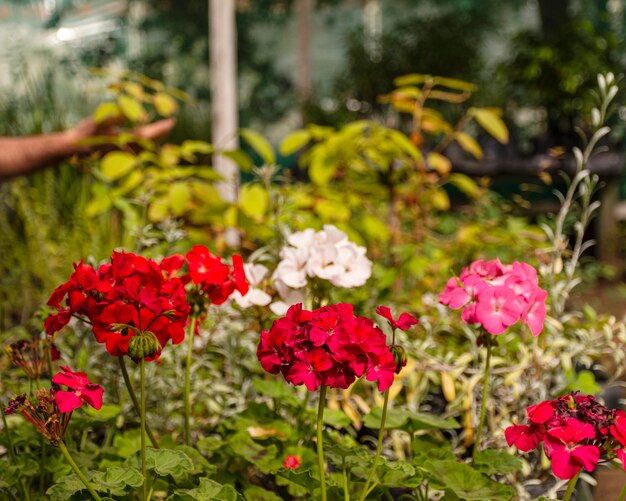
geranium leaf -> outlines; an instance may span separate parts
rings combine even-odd
[[[149,446],[146,450],[146,458],[147,468],[154,471],[161,476],[171,475],[175,477],[182,475],[193,470],[193,462],[186,454],[179,450],[165,449],[155,449]]]
[[[500,500],[505,501],[513,498],[516,495],[512,488],[493,481],[468,465],[451,460],[445,460],[441,461],[425,461],[424,468],[433,475],[436,479],[462,499],[481,501],[481,500],[490,501]]]
[[[293,132],[284,138],[280,144],[279,151],[281,155],[286,156],[290,155],[296,152],[302,148],[311,141],[312,136],[310,131],[306,130],[298,130]]]
[[[477,454],[474,460],[474,466],[482,472],[489,475],[494,474],[507,474],[521,469],[523,465],[520,460],[504,450],[485,449]]]

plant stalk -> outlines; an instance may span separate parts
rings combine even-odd
[[[327,501],[325,474],[325,466],[323,450],[323,418],[327,387],[324,385],[320,385],[320,393],[318,409],[316,430],[317,442],[317,451],[319,470],[320,477],[321,497],[321,501]]]
[[[148,482],[146,462],[146,430],[145,407],[145,360],[141,357],[140,366],[140,394],[141,402],[140,423],[141,445],[141,461],[143,480],[143,497],[144,501],[148,501]]]
[[[196,315],[191,315],[188,333],[188,348],[186,361],[185,384],[184,400],[185,404],[184,411],[184,422],[185,444],[190,447],[191,437],[190,427],[191,413],[191,401],[190,397],[191,381],[191,369],[193,349],[193,344],[197,320]]]
[[[476,461],[475,460],[480,447],[480,442],[482,434],[482,430],[485,422],[486,412],[486,407],[488,395],[489,376],[490,372],[491,348],[491,341],[490,338],[486,346],[487,350],[484,374],[483,389],[481,406],[481,410],[478,427],[476,433],[472,457],[472,461]]]
[[[580,470],[569,482],[567,488],[563,498],[563,501],[569,501],[573,493],[579,477],[580,475]],[[624,492],[623,490],[620,496],[620,500],[623,498]]]
[[[384,400],[382,412],[376,452],[373,464],[361,494],[360,501],[364,501],[369,493],[368,488],[374,476],[380,457],[382,449],[388,405],[389,397],[389,389],[386,389],[384,395]]]
[[[118,356],[118,360],[122,373],[125,384],[134,407],[138,415],[141,415],[141,408],[139,402],[135,393],[132,387],[130,379],[123,356]],[[148,424],[145,422],[146,432],[154,448],[158,449],[159,445],[157,440]]]
[[[97,501],[101,501],[101,498],[94,489],[79,468],[71,456],[64,442],[61,440],[58,445],[65,458],[81,481],[85,486],[93,498],[93,499]]]
[[[3,428],[7,435],[8,447],[9,456],[12,464],[17,465],[16,455],[11,432],[8,426],[4,409],[1,405],[0,407],[0,413],[2,417]],[[24,484],[22,479],[18,477],[18,486],[20,490],[25,501],[30,501],[30,495]]]

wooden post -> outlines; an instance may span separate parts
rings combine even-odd
[[[209,45],[212,109],[212,142],[217,150],[231,150],[239,147],[238,134],[237,59],[236,22],[235,18],[236,10],[235,0],[209,0]],[[216,185],[221,197],[227,202],[236,203],[238,199],[238,195],[240,179],[238,166],[231,160],[216,153],[213,159],[213,167],[224,179]],[[227,228],[225,235],[226,244],[232,247],[237,247],[239,243],[237,228]]]
[[[314,0],[296,0],[296,6],[297,52],[296,77],[296,91],[300,107],[301,119],[301,125],[304,125],[304,105],[310,100],[312,92],[310,43],[311,35],[311,15],[314,4]]]

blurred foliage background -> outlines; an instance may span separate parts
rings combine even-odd
[[[586,98],[599,70],[620,73],[624,67],[624,0],[516,0],[504,3],[493,0],[321,0],[310,2],[310,60],[300,60],[296,52],[298,0],[238,0],[237,9],[240,126],[257,130],[275,146],[290,132],[310,123],[340,128],[357,119],[372,119],[396,129],[410,130],[407,120],[378,98],[394,89],[394,79],[405,74],[422,73],[460,79],[477,84],[471,105],[502,107],[511,138],[507,145],[500,145],[476,126],[469,127],[487,156],[522,157],[545,152],[551,147],[575,145],[574,124],[582,125],[591,103]],[[184,91],[191,99],[181,104],[171,142],[179,144],[186,140],[210,140],[210,74],[208,62],[208,1],[202,0],[179,2],[159,0],[0,0],[0,135],[13,136],[60,130],[76,123],[109,97],[104,79],[87,71],[94,66],[114,72],[129,68]],[[72,262],[81,256],[106,257],[112,247],[130,244],[128,214],[119,210],[94,216],[88,207],[98,180],[89,174],[98,162],[91,159],[0,184],[0,329],[17,325],[32,315],[48,291],[68,273]],[[511,248],[509,243],[523,234],[529,243],[536,241],[528,219],[520,210],[520,201],[486,191],[487,182],[476,180],[480,192],[448,182],[444,196],[440,180],[425,177],[421,186],[435,188],[418,219],[440,239],[424,244],[421,255],[412,247],[398,248],[395,259],[408,259],[417,276],[429,276],[424,264],[441,261],[442,242],[456,241],[461,229],[461,248],[447,249],[460,259],[486,252],[488,258]],[[326,221],[350,226],[335,209],[342,199],[331,186],[301,189],[310,198],[287,196],[285,206],[301,210],[292,223],[301,227]],[[386,229],[365,218],[366,226],[354,232],[378,254],[383,251]],[[307,179],[304,170],[295,169],[297,155],[276,155],[282,169],[278,181]],[[305,64],[311,68],[311,92],[304,98],[296,91],[296,76]],[[476,237],[485,226],[501,232],[490,251],[476,244]],[[458,105],[444,102],[437,109],[443,118],[453,123]],[[623,128],[618,114],[609,146],[620,147]],[[349,201],[348,219],[359,212],[359,197]],[[243,175],[247,182],[262,184],[262,178],[250,171]],[[206,211],[201,223],[216,225],[213,210]],[[244,212],[241,220],[252,227],[260,222]],[[264,160],[247,145],[246,151],[258,165]],[[197,233],[198,219],[191,234],[208,239],[211,232]],[[442,276],[453,263],[447,261],[439,267]],[[467,189],[477,196],[468,206]],[[249,247],[267,243],[262,236]]]

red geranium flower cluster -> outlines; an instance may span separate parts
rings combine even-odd
[[[183,267],[186,261],[187,267],[187,272],[181,275],[181,279],[184,284],[192,283],[194,287],[188,291],[188,300],[193,310],[193,314],[199,317],[205,311],[209,304],[219,305],[225,302],[237,289],[243,296],[249,291],[249,285],[246,280],[242,257],[236,254],[232,256],[232,269],[219,257],[212,254],[207,247],[200,245],[195,245],[185,256],[175,255],[163,260],[162,266],[165,266],[168,274],[174,274]]]
[[[189,311],[183,282],[178,278],[169,276],[172,260],[167,258],[161,264],[132,253],[114,252],[110,263],[106,263],[95,269],[82,262],[74,265],[75,270],[68,281],[57,288],[50,297],[48,305],[57,309],[57,313],[50,316],[45,323],[47,334],[52,335],[68,323],[73,315],[90,323],[97,341],[105,344],[108,352],[115,356],[129,355],[135,359],[153,360],[159,357],[162,349],[170,339],[174,345],[184,340],[184,329]]]
[[[469,324],[480,323],[487,332],[495,335],[500,334],[519,320],[528,326],[533,336],[539,335],[542,331],[546,313],[545,301],[548,293],[539,287],[536,270],[528,263],[516,262],[510,265],[504,265],[497,259],[489,261],[478,260],[462,270],[460,277],[451,277],[447,283],[444,291],[439,296],[439,301],[453,309],[463,308],[462,319]]]
[[[547,456],[551,460],[552,470],[556,477],[563,479],[571,479],[583,468],[589,472],[593,471],[602,455],[606,455],[609,460],[617,456],[626,470],[626,413],[620,410],[611,410],[599,403],[594,397],[574,393],[549,401],[545,401],[527,408],[528,424],[510,426],[505,431],[505,437],[509,446],[515,445],[521,452],[533,451],[542,441]]]
[[[368,381],[377,381],[379,392],[391,387],[396,369],[396,362],[392,353],[386,342],[386,336],[370,319],[354,315],[353,306],[348,304],[329,305],[312,311],[304,310],[301,303],[290,307],[286,316],[275,321],[269,331],[263,331],[257,351],[257,356],[264,370],[273,374],[281,372],[286,380],[295,385],[304,384],[310,391],[314,391],[321,385],[329,386],[333,388],[347,388],[358,378],[364,375]]]

